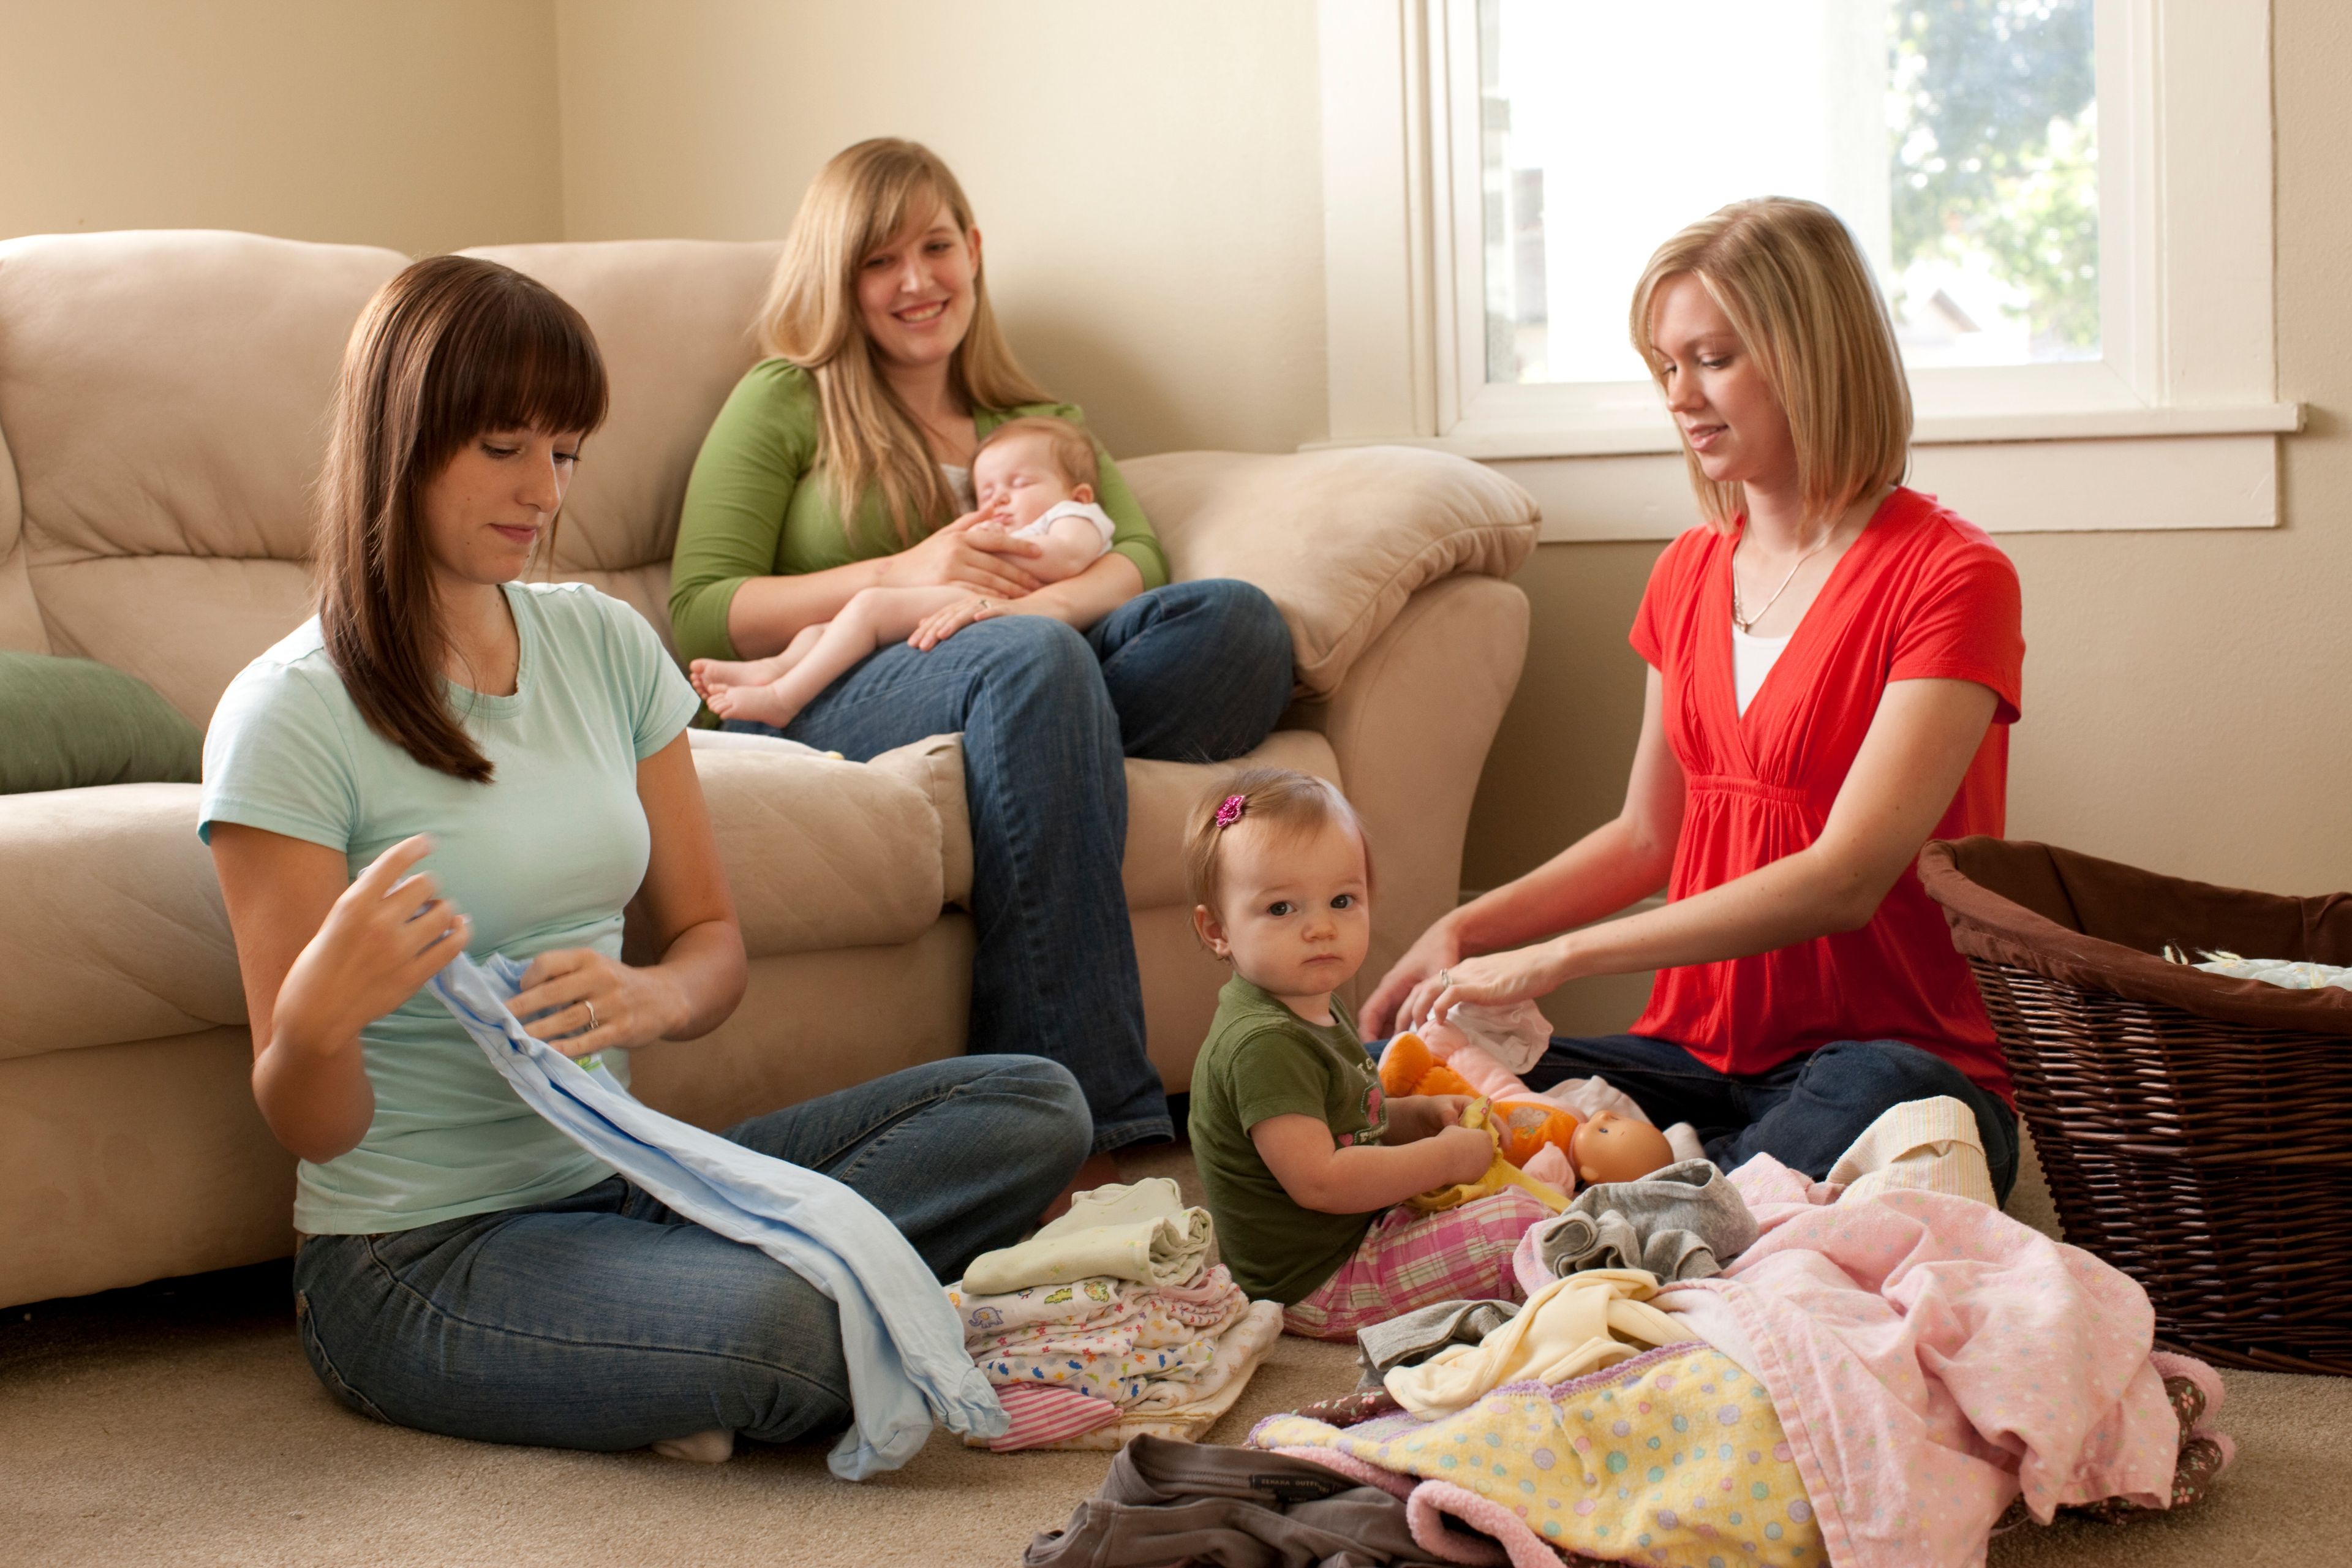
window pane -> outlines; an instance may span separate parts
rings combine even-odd
[[[1854,231],[1885,289],[1911,366],[2008,365],[2099,357],[2096,118],[2089,0],[1479,0],[1488,380],[1498,382],[1628,382],[1646,374],[1627,342],[1626,304],[1648,255],[1673,231],[1733,200],[1772,193],[1828,204]]]

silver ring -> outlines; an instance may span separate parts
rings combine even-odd
[[[586,1009],[588,1019],[588,1027],[591,1032],[598,1026],[595,1011],[592,1001],[583,998],[583,1005]]]
[[[1442,990],[1451,986],[1450,968],[1442,968],[1438,974],[1438,982]]]
[[[978,602],[979,609],[985,611],[992,608],[992,603],[986,598],[981,598]]]

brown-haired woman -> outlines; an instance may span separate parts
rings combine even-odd
[[[850,146],[816,175],[793,222],[758,330],[763,352],[714,422],[688,487],[675,558],[670,606],[677,647],[688,658],[745,659],[772,655],[867,587],[957,585],[966,591],[935,647],[887,647],[826,688],[782,732],[859,760],[935,733],[961,731],[973,850],[972,913],[977,930],[969,1039],[975,1051],[1035,1051],[1070,1067],[1086,1090],[1101,1152],[1171,1132],[1159,1076],[1146,1057],[1141,992],[1121,876],[1126,826],[1125,755],[1206,763],[1239,755],[1262,742],[1289,699],[1290,637],[1272,601],[1249,584],[1217,580],[1169,584],[1166,557],[1114,462],[1098,450],[1097,501],[1116,523],[1110,551],[1079,574],[1046,584],[1024,567],[1036,545],[979,528],[967,469],[978,441],[1011,417],[1043,415],[1083,422],[1075,405],[1051,403],[1013,358],[990,310],[972,208],[946,164],[916,142],[884,138]],[[1105,1157],[1089,1175],[1115,1179]]]
[[[1899,349],[1866,261],[1839,218],[1815,203],[1776,198],[1733,204],[1668,239],[1634,291],[1629,330],[1679,427],[1703,521],[1670,544],[1654,570],[1631,639],[1651,668],[1643,727],[1622,812],[1538,868],[1440,919],[1392,969],[1363,1009],[1368,1033],[1468,1002],[1538,997],[1577,975],[1659,971],[1649,1007],[1628,1036],[1556,1041],[1528,1083],[1599,1074],[1631,1092],[1659,1122],[1690,1121],[1726,1169],[1760,1152],[1820,1179],[1876,1116],[1901,1101],[1948,1096],[1971,1110],[1997,1195],[2007,1196],[2018,1152],[2008,1070],[1968,971],[1911,868],[1927,838],[2003,831],[2008,725],[2017,719],[2023,649],[2016,571],[1985,533],[1903,485],[1912,414]],[[1589,926],[1666,886],[1666,906]]]
[[[585,321],[542,285],[489,261],[441,256],[408,267],[371,300],[346,349],[320,498],[320,615],[247,666],[225,693],[207,738],[202,812],[237,945],[256,1050],[254,1094],[278,1139],[298,1156],[296,1305],[305,1350],[322,1382],[353,1409],[407,1426],[486,1439],[613,1450],[652,1444],[699,1458],[724,1458],[736,1432],[775,1442],[845,1425],[849,1388],[834,1304],[766,1255],[679,1219],[528,1110],[423,983],[459,951],[530,960],[514,1010],[569,1056],[595,1054],[625,1083],[632,1047],[707,1033],[732,1011],[745,984],[742,942],[684,733],[696,702],[651,628],[631,609],[581,584],[518,581],[553,526],[583,441],[606,410],[605,374]],[[727,1134],[746,1146],[837,1176],[874,1201],[946,1278],[977,1251],[1013,1240],[1085,1158],[1089,1125],[1069,1075],[1036,1058],[971,1058],[911,1071],[748,1122]],[[620,960],[623,907],[636,902],[660,956],[641,967]]]

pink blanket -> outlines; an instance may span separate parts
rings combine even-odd
[[[1813,1183],[1763,1155],[1731,1173],[1764,1234],[1722,1277],[1671,1287],[1655,1300],[1768,1384],[1837,1568],[1902,1568],[1982,1563],[1990,1528],[2020,1489],[2036,1518],[2047,1523],[2054,1507],[2118,1495],[2160,1509],[2168,1500],[2181,1432],[2150,1355],[2154,1316],[2143,1289],[2113,1268],[1972,1200],[1928,1192],[1895,1191],[1858,1205],[1819,1205]]]

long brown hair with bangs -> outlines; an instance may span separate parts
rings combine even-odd
[[[835,155],[813,180],[791,227],[755,327],[761,350],[806,370],[817,389],[820,406],[819,462],[845,529],[854,529],[870,487],[878,492],[883,516],[903,545],[952,520],[955,499],[929,448],[921,427],[880,373],[863,326],[856,292],[859,269],[866,258],[943,205],[960,231],[969,234],[974,226],[971,203],[945,163],[921,143],[883,137],[856,143]],[[983,271],[975,268],[971,321],[950,362],[950,384],[969,407],[996,410],[1050,400],[1015,360],[992,311]]]
[[[423,531],[422,494],[466,445],[487,432],[524,428],[584,436],[605,418],[609,388],[593,335],[577,310],[537,280],[488,259],[442,255],[412,264],[382,287],[362,311],[348,342],[331,407],[328,452],[319,489],[318,575],[320,626],[326,651],[365,722],[424,766],[475,783],[488,783],[494,769],[452,711],[443,670],[447,647]]]

